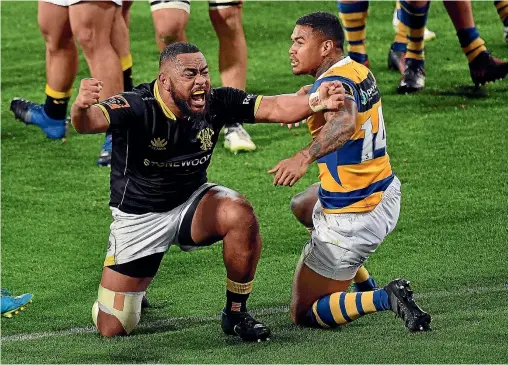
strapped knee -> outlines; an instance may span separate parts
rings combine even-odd
[[[141,310],[141,302],[145,292],[115,292],[105,288],[100,285],[98,292],[98,299],[94,304],[92,310],[92,316],[95,326],[98,327],[97,325],[99,309],[107,314],[115,316],[121,323],[126,333],[129,334],[136,326],[140,320]]]

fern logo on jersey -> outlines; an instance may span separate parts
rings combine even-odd
[[[196,138],[200,140],[201,144],[200,148],[205,151],[211,149],[213,145],[212,138],[213,134],[214,136],[214,131],[210,128],[206,128],[202,130],[197,134]]]
[[[159,151],[161,151],[166,150],[166,146],[168,142],[163,138],[158,137],[151,140],[151,144],[149,147],[154,150]]]

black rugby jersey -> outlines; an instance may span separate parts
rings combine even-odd
[[[207,169],[221,129],[227,123],[239,121],[254,122],[255,113],[261,97],[239,90],[225,87],[212,89],[208,104],[208,113],[201,119],[177,118],[161,100],[156,81],[151,83],[141,84],[131,92],[126,92],[112,97],[98,104],[110,123],[113,145],[110,181],[110,206],[116,207],[125,212],[137,214],[168,211],[183,203],[198,187],[207,181]]]

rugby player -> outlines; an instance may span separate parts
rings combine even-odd
[[[319,90],[310,95],[284,95],[269,97],[250,94],[234,88],[211,88],[207,64],[204,56],[195,45],[180,42],[170,44],[161,52],[159,76],[154,81],[98,103],[103,83],[95,79],[82,80],[79,94],[71,109],[72,124],[79,133],[101,133],[109,130],[113,136],[113,151],[110,182],[111,186],[110,205],[114,221],[111,225],[108,248],[97,300],[93,306],[93,319],[102,336],[129,334],[139,322],[143,294],[158,270],[162,257],[172,243],[187,252],[222,240],[227,278],[226,304],[222,316],[222,329],[227,334],[236,335],[247,341],[265,340],[270,334],[269,329],[247,314],[246,303],[253,286],[254,276],[261,249],[258,221],[249,202],[238,193],[225,187],[207,182],[206,172],[221,129],[225,123],[235,120],[293,123],[321,109],[336,110],[343,102],[344,90],[338,81],[323,84]]]
[[[209,8],[209,16],[219,41],[219,68],[222,85],[239,89],[245,90],[247,73],[247,47],[242,22],[242,6],[243,0],[208,0]],[[190,13],[190,0],[150,0],[153,21],[155,29],[157,44],[161,52],[168,44],[175,42],[187,42],[185,29]],[[224,147],[235,154],[239,151],[254,151],[256,147],[247,131],[243,127],[240,121],[230,121],[225,126]]]
[[[50,139],[60,139],[66,136],[66,116],[68,103],[72,93],[72,85],[77,73],[78,65],[78,53],[74,38],[75,37],[82,48],[92,76],[103,80],[105,85],[100,97],[104,98],[117,94],[123,90],[122,74],[120,59],[113,47],[111,38],[115,17],[121,13],[121,0],[102,1],[54,0],[40,0],[38,6],[38,21],[40,30],[45,40],[46,48],[46,72],[47,82],[45,90],[46,100],[42,106],[27,100],[16,98],[11,101],[11,108],[16,118],[27,124],[33,124],[39,127]],[[101,152],[98,163],[103,165],[108,163]],[[103,148],[108,146],[108,137]]]
[[[308,205],[299,208],[300,212],[307,211],[307,217],[298,217],[312,229],[311,239],[305,245],[295,273],[290,307],[292,320],[295,324],[328,328],[343,325],[369,313],[390,310],[403,320],[409,331],[429,330],[431,317],[419,308],[415,301],[408,281],[401,279],[394,280],[381,289],[352,293],[346,292],[358,270],[384,239],[395,227],[399,216],[401,195],[399,179],[393,173],[386,150],[387,142],[380,93],[373,75],[366,67],[345,56],[343,49],[344,35],[337,17],[329,13],[317,12],[298,18],[291,37],[293,44],[289,50],[293,75],[311,75],[317,79],[308,93],[313,93],[325,82],[340,81],[345,89],[344,106],[338,111],[328,111],[316,113],[309,117],[307,122],[313,141],[294,156],[278,163],[269,173],[274,174],[273,184],[277,185],[292,186],[305,174],[310,164],[317,160],[320,173],[320,185],[312,187],[291,203],[293,210],[300,204],[316,202],[312,209]]]

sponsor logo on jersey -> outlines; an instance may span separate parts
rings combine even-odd
[[[251,99],[252,99],[256,96],[252,94],[250,94],[243,100],[243,104],[246,105],[248,105]]]
[[[360,90],[361,94],[361,103],[364,105],[368,103],[373,97],[377,95],[379,91],[377,85],[378,84],[374,82],[370,88],[365,91],[364,90]]]
[[[106,105],[112,109],[128,108],[131,106],[128,102],[124,97],[120,95],[116,95],[105,100],[100,104],[105,105]]]
[[[196,138],[200,140],[201,144],[200,148],[205,151],[210,149],[213,147],[212,136],[214,135],[214,131],[210,128],[207,127],[199,132],[196,137]]]
[[[158,137],[151,140],[150,148],[157,151],[161,151],[166,150],[166,146],[168,142],[163,138]]]
[[[169,168],[176,168],[195,167],[204,164],[209,161],[212,154],[211,153],[207,155],[200,158],[197,158],[179,161],[151,161],[147,159],[144,159],[143,164],[148,167]]]

